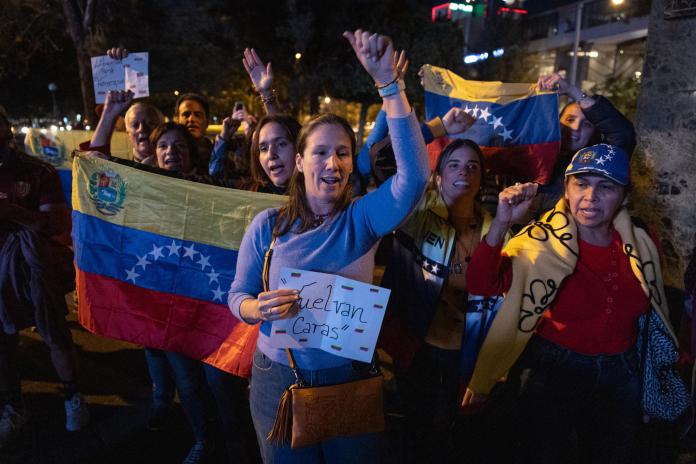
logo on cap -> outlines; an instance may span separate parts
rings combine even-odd
[[[595,151],[586,151],[588,152],[583,153],[579,161],[584,164],[585,164],[589,163],[593,161],[596,155]]]

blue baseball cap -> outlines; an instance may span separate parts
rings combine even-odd
[[[626,186],[630,184],[629,171],[629,158],[627,153],[620,147],[606,144],[597,144],[579,150],[573,157],[565,172],[565,177],[572,175],[587,173],[602,175],[621,185]]]

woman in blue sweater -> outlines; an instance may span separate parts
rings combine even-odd
[[[303,127],[298,140],[297,168],[291,180],[288,203],[283,208],[264,211],[255,218],[245,233],[239,252],[235,279],[229,294],[229,305],[234,314],[247,323],[262,323],[252,374],[250,403],[255,427],[265,462],[376,462],[380,455],[380,438],[374,434],[328,440],[318,445],[292,450],[288,445],[272,445],[266,438],[273,424],[281,395],[295,380],[284,350],[271,347],[268,336],[271,321],[289,316],[291,308],[298,300],[298,290],[278,289],[278,279],[281,268],[288,267],[331,273],[366,282],[372,282],[374,249],[380,238],[398,226],[418,203],[427,182],[428,168],[425,147],[417,122],[403,91],[403,83],[396,79],[393,48],[388,38],[359,30],[343,34],[351,44],[359,60],[380,88],[398,167],[398,172],[378,189],[356,201],[351,202],[349,177],[353,170],[354,134],[345,120],[330,114],[317,116]],[[367,365],[329,354],[316,349],[295,349],[292,354],[305,379],[313,386],[351,381],[365,374]],[[274,252],[269,271],[269,291],[263,291],[262,273],[265,254],[275,237]]]

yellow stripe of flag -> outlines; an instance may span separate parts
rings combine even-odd
[[[450,98],[454,98],[473,102],[482,101],[502,104],[506,104],[516,100],[529,97],[538,94],[535,83],[505,83],[498,81],[477,81],[467,80],[446,69],[424,64],[423,69],[423,84],[426,91]]]
[[[115,224],[167,236],[179,240],[192,241],[234,250],[238,249],[245,229],[257,213],[265,209],[282,205],[286,200],[282,196],[244,191],[207,185],[164,176],[112,162],[79,156],[74,159],[73,170],[73,208],[78,211]]]

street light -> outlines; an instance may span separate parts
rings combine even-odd
[[[296,52],[298,53],[295,53],[294,58],[295,56],[295,60],[299,61],[301,59],[302,55],[300,52]]]
[[[579,46],[582,24],[582,19],[584,4],[593,0],[581,0],[576,6],[575,37],[574,35],[573,55],[570,80],[570,84],[574,86],[576,84],[578,61]],[[625,0],[611,0],[611,4],[614,6],[618,6],[623,4]]]
[[[58,116],[58,108],[55,93],[57,90],[57,85],[52,82],[48,84],[48,89],[50,93],[51,91],[52,100],[53,112],[53,116],[56,117]]]

